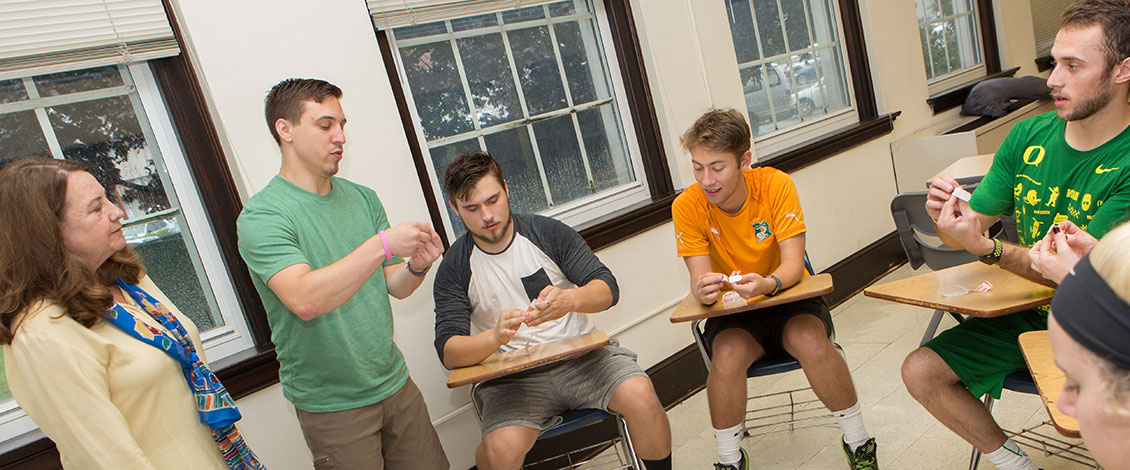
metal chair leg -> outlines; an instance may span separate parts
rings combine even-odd
[[[625,454],[630,461],[634,470],[643,470],[644,468],[640,459],[636,453],[627,426],[626,421],[620,414],[615,414],[617,425],[621,438]]]
[[[944,314],[943,310],[935,310],[935,311],[926,329],[920,342],[921,347],[934,338],[937,329]]]

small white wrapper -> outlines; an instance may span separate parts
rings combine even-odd
[[[953,196],[966,202],[969,202],[971,199],[971,195],[972,194],[960,187],[955,187],[952,193]]]

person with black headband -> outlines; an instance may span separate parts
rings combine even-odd
[[[1130,394],[1130,249],[1130,224],[1123,224],[1106,235],[1088,255],[1083,257],[1063,279],[1052,301],[1049,328],[1054,356],[1058,365],[1066,374],[1066,383],[1055,404],[1065,413],[1077,419],[1082,437],[1100,465],[1109,470],[1130,469]]]

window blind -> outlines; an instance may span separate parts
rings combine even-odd
[[[0,0],[0,79],[4,79],[122,63],[129,63],[179,54],[179,50],[161,0]]]
[[[366,0],[374,26],[379,29],[390,29],[404,26],[427,23],[441,20],[494,12],[557,2],[562,0],[465,0],[461,1],[451,0]]]
[[[1073,0],[1031,0],[1031,8],[1037,57],[1049,56],[1057,33],[1061,17],[1067,6],[1071,4]]]

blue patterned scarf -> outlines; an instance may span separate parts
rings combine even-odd
[[[200,422],[209,427],[212,435],[229,467],[234,470],[262,470],[266,469],[246,444],[234,423],[242,417],[233,400],[221,382],[201,361],[186,330],[177,318],[162,304],[137,286],[130,285],[119,279],[117,285],[146,312],[168,330],[168,334],[137,320],[132,314],[116,303],[110,311],[109,322],[135,338],[165,352],[180,364],[185,377],[194,394]]]

